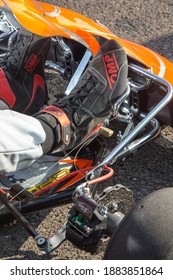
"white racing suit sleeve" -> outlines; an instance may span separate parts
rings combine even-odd
[[[30,165],[39,157],[42,156],[43,153],[41,145],[45,140],[46,136],[42,126],[40,122],[32,116],[28,116],[11,110],[1,110],[0,113],[0,174],[5,174],[3,173],[12,172],[21,169]]]

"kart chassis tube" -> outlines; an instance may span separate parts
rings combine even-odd
[[[47,196],[37,197],[31,200],[15,201],[17,202],[13,203],[14,207],[18,209],[22,214],[28,214],[38,212],[42,210],[50,209],[56,207],[63,205],[64,205],[71,202],[72,195],[74,191],[74,189],[70,189],[62,192]],[[4,204],[3,208],[3,212],[1,209],[0,216],[0,224],[3,224],[8,222],[14,218],[13,214],[7,209]]]
[[[101,168],[102,169],[104,165],[114,164],[117,160],[118,155],[140,132],[161,110],[172,100],[173,94],[173,89],[170,83],[162,78],[154,74],[149,72],[138,66],[133,64],[132,64],[128,66],[133,70],[146,77],[151,79],[165,87],[167,89],[167,93],[161,101],[143,118],[134,128],[110,153],[98,166],[91,171],[87,173],[86,178],[88,180],[94,177],[94,172]]]

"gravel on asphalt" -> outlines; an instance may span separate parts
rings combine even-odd
[[[56,1],[53,0],[49,1],[43,1],[77,11],[87,16],[104,24],[119,37],[139,43],[156,51],[170,60],[173,60],[173,22],[172,18],[173,12],[173,0],[109,0],[105,1],[101,0],[62,0]],[[137,201],[152,191],[160,188],[173,186],[173,155],[172,144],[173,136],[171,127],[166,127],[162,129],[160,137],[140,149],[140,151],[117,167],[115,175],[109,183],[113,185],[117,184],[121,184],[133,190],[135,199]],[[87,253],[76,248],[67,241],[65,242],[49,256],[42,256],[38,251],[33,240],[18,223],[14,223],[1,226],[0,235],[0,259],[38,259],[91,259],[101,259],[103,254],[94,255]],[[39,230],[41,234],[48,236],[52,235],[55,230],[61,226],[66,219],[70,205],[59,207],[50,211],[45,211],[39,214],[35,214],[29,217],[29,221]],[[57,80],[53,78],[48,83],[50,90],[54,90]],[[110,140],[110,146],[114,145],[113,140]]]

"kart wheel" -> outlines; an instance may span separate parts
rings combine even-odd
[[[150,260],[173,259],[173,188],[166,188],[154,192],[148,195],[144,198],[125,216],[117,229],[113,234],[109,242],[105,252],[104,259],[113,260],[132,260],[136,259],[143,260]]]

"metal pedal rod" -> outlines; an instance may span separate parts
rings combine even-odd
[[[2,202],[6,207],[14,216],[20,223],[28,232],[34,239],[39,235],[37,232],[31,225],[28,221],[20,212],[6,197],[5,191],[4,193],[0,188],[0,199]]]
[[[42,237],[28,221],[12,203],[10,202],[6,196],[6,194],[1,188],[0,191],[0,199],[2,202],[6,207],[13,215],[17,220],[35,240],[38,248],[45,254],[49,253],[52,251],[62,243],[66,240],[66,223],[60,230],[56,231],[56,232],[52,238],[48,239],[44,237]]]

